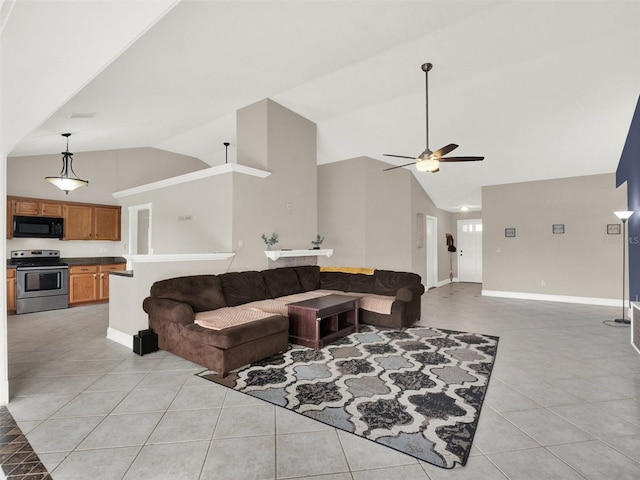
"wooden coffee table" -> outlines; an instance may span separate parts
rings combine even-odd
[[[290,324],[289,333],[289,342],[317,349],[349,334],[359,331],[359,316],[358,312],[360,297],[331,294],[326,296],[288,304],[288,315]]]

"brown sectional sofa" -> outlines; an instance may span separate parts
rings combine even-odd
[[[407,326],[419,319],[421,298],[424,291],[420,276],[413,273],[376,270],[370,275],[320,270],[318,266],[300,266],[257,271],[233,272],[217,275],[195,275],[158,281],[151,286],[150,296],[143,301],[143,308],[149,317],[149,327],[158,333],[158,347],[226,376],[229,371],[287,349],[289,321],[286,315],[286,304],[301,299],[333,293],[352,294],[360,297],[360,322],[397,329]]]

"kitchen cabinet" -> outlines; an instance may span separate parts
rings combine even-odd
[[[64,205],[63,216],[65,222],[64,229],[64,240],[92,240],[93,230],[93,207],[88,205],[68,204]]]
[[[59,202],[33,199],[17,199],[13,201],[13,215],[37,216],[58,217],[62,217],[63,211],[63,204]]]
[[[29,216],[63,217],[63,202],[59,202],[51,200],[27,198],[21,197],[7,197],[6,239],[13,239],[13,215]]]
[[[103,206],[95,206],[93,210],[94,238],[96,240],[115,240],[117,241],[121,239],[121,207]]]
[[[105,301],[109,299],[109,272],[119,270],[125,270],[125,263],[119,264],[97,265],[91,265],[73,266],[69,268],[69,304],[74,305],[86,303]]]
[[[126,264],[112,264],[110,265],[103,265],[99,266],[99,299],[105,300],[109,298],[109,272],[114,271],[121,271],[125,270]]]
[[[7,310],[15,312],[16,308],[16,270],[12,268],[6,270],[6,286]]]
[[[121,241],[121,207],[113,205],[89,204],[66,202],[59,202],[51,200],[20,197],[7,197],[7,239],[13,238],[13,215],[60,217],[64,218],[64,240],[100,240]]]
[[[65,231],[64,240],[108,240],[119,241],[121,237],[121,207],[117,206],[78,204],[64,204],[63,215],[65,222]]]

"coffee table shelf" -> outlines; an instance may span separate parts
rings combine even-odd
[[[329,295],[323,297],[287,304],[290,324],[289,333],[289,341],[296,344],[318,349],[345,336],[359,331],[359,297],[340,295]]]

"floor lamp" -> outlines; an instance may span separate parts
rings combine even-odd
[[[626,287],[625,289],[626,275],[626,223],[628,219],[635,211],[616,211],[615,214],[622,222],[623,229],[622,233],[623,239],[622,246],[623,244],[623,262],[622,285],[622,317],[614,320],[617,323],[625,324],[629,324],[632,322],[625,317],[625,295]]]

